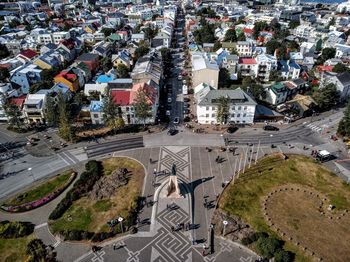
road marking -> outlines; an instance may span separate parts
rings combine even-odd
[[[35,229],[38,229],[46,226],[49,224],[46,222],[35,226]]]
[[[216,195],[216,193],[214,181],[215,177],[212,172],[212,168],[210,159],[209,152],[207,152],[208,158],[210,169],[211,176],[213,177],[212,182],[215,195]]]
[[[62,154],[58,154],[59,158],[61,158],[61,160],[63,160],[66,164],[66,165],[70,166],[70,163],[65,159],[60,155]]]
[[[68,154],[68,152],[62,152],[62,154],[64,154],[69,160],[73,162],[74,165],[76,162],[75,160],[71,158]]]

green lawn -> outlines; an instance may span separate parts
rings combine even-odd
[[[71,176],[73,172],[72,170],[69,170],[52,178],[47,181],[44,182],[34,188],[20,194],[16,196],[3,204],[7,206],[13,205],[11,206],[14,206],[24,204],[32,201],[40,199],[44,197],[53,192],[67,183]]]
[[[27,256],[26,253],[26,247],[30,240],[31,240],[35,237],[32,235],[29,236],[20,238],[10,239],[4,239],[0,238],[0,262],[21,262],[26,261]]]
[[[350,209],[350,187],[339,178],[310,158],[303,156],[291,155],[288,160],[284,160],[279,156],[269,156],[259,161],[258,164],[251,167],[226,189],[219,203],[219,207],[230,214],[235,215],[240,217],[257,231],[264,231],[276,236],[276,234],[267,224],[262,213],[262,199],[275,187],[287,184],[291,184],[305,186],[311,188],[325,195],[330,200],[330,204],[334,205],[338,209]],[[297,261],[306,261],[308,260],[298,248],[287,242],[286,247],[287,249],[297,253]],[[293,227],[298,227],[297,221],[294,221]]]
[[[73,204],[64,214],[61,218],[50,222],[50,227],[53,232],[57,232],[65,230],[82,230],[92,232],[108,232],[110,228],[105,224],[112,219],[121,216],[126,219],[130,215],[129,211],[135,208],[137,204],[137,198],[140,196],[142,188],[144,176],[145,176],[144,167],[138,162],[129,158],[121,157],[116,158],[111,158],[102,161],[104,176],[110,175],[114,170],[118,170],[120,168],[126,168],[131,171],[131,175],[127,184],[118,188],[115,194],[111,198],[93,201],[87,196],[81,198],[73,203]]]

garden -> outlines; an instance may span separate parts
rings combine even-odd
[[[95,242],[109,238],[121,233],[125,233],[130,230],[136,230],[133,226],[136,222],[136,217],[145,173],[144,168],[140,163],[132,159],[124,157],[120,157],[97,161],[93,160],[86,163],[85,170],[73,186],[73,187],[50,215],[49,227],[54,234],[60,234],[67,240],[91,240]],[[118,222],[118,218],[123,218],[122,222]]]
[[[219,210],[231,217],[238,217],[246,223],[252,232],[242,238],[241,242],[253,249],[263,256],[269,258],[275,257],[275,261],[306,261],[322,259],[326,261],[347,261],[350,256],[350,250],[347,246],[350,240],[350,217],[348,211],[350,207],[350,186],[334,174],[312,159],[304,156],[293,155],[283,156],[279,154],[266,157],[250,168],[231,184],[224,192],[219,203]]]
[[[5,202],[1,205],[1,209],[2,209],[8,212],[21,212],[28,211],[35,208],[39,207],[49,202],[60,194],[72,183],[76,176],[76,173],[71,170],[68,170],[48,180],[43,182],[37,186],[33,188],[19,194]]]

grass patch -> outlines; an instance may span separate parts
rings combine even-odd
[[[34,188],[20,194],[16,196],[8,201],[4,203],[4,205],[9,206],[15,206],[20,205],[40,199],[48,195],[66,184],[69,180],[73,172],[72,170],[68,170],[63,173],[52,178],[42,183]]]
[[[0,262],[21,262],[26,261],[27,257],[26,250],[27,245],[34,237],[35,236],[31,235],[30,236],[18,238],[8,239],[4,239],[0,238]]]
[[[228,186],[223,195],[219,204],[220,208],[232,215],[235,215],[240,217],[257,231],[264,231],[274,236],[278,234],[268,226],[263,216],[262,207],[262,202],[265,196],[278,186],[287,185],[296,185],[309,188],[320,193],[329,199],[329,203],[324,204],[332,204],[336,206],[336,212],[340,212],[343,209],[350,209],[350,205],[348,199],[350,199],[350,187],[346,186],[340,178],[336,177],[329,171],[310,158],[302,156],[291,155],[287,160],[283,160],[280,156],[274,155],[260,160],[257,165],[250,168],[235,181],[235,183]],[[346,240],[350,234],[350,220],[349,215],[344,216],[338,226],[335,222],[325,219],[316,219],[315,216],[318,217],[316,201],[312,202],[308,196],[298,198],[293,200],[293,194],[290,195],[280,195],[276,196],[276,206],[271,208],[270,214],[273,210],[274,215],[274,219],[285,218],[283,226],[309,242],[310,246],[313,247],[323,255],[330,260],[335,259],[329,254],[335,254],[340,258],[350,255],[345,246],[348,240]],[[286,244],[287,249],[296,253],[296,261],[305,261],[309,260],[298,247],[287,241]],[[310,237],[312,233],[310,227],[315,226],[312,221],[317,221],[319,227],[314,231],[318,233],[314,237]],[[340,234],[346,238],[337,238]],[[329,232],[330,227],[334,230]],[[339,250],[343,247],[343,251]]]
[[[49,223],[52,231],[57,232],[65,230],[82,230],[96,233],[101,232],[108,232],[109,228],[106,224],[107,222],[120,216],[126,219],[130,216],[130,211],[136,208],[137,204],[137,200],[141,193],[143,181],[145,175],[144,168],[139,162],[125,157],[120,157],[116,158],[111,158],[102,161],[104,176],[110,175],[114,170],[118,170],[120,168],[127,168],[131,173],[127,184],[118,188],[115,194],[109,199],[105,199],[93,201],[87,195],[74,202],[72,206],[66,211],[62,217]]]

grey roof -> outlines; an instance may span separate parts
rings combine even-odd
[[[217,100],[222,97],[226,97],[230,99],[230,104],[251,105],[256,105],[257,103],[247,94],[240,88],[238,88],[233,90],[231,89],[218,89],[220,90],[214,89],[210,90],[202,99],[201,101],[198,101],[198,105],[203,106],[215,104],[219,103],[217,101]]]
[[[97,59],[98,59],[99,55],[98,57],[98,54],[89,53],[85,53],[81,55],[76,59],[79,61],[91,61]]]
[[[256,109],[255,115],[258,116],[283,116],[283,115],[269,108],[262,105],[258,105],[257,104]]]
[[[306,83],[303,79],[300,78],[292,80],[292,82],[293,82],[297,85],[301,85]]]
[[[336,76],[338,79],[343,85],[344,86],[350,85],[350,73],[348,72],[344,72],[342,73],[341,73]]]
[[[219,68],[217,64],[215,63],[210,63],[210,62],[207,58],[203,57],[205,56],[201,53],[197,54],[193,54],[192,57],[192,63],[193,71],[196,71],[204,69],[209,69],[219,71]]]

